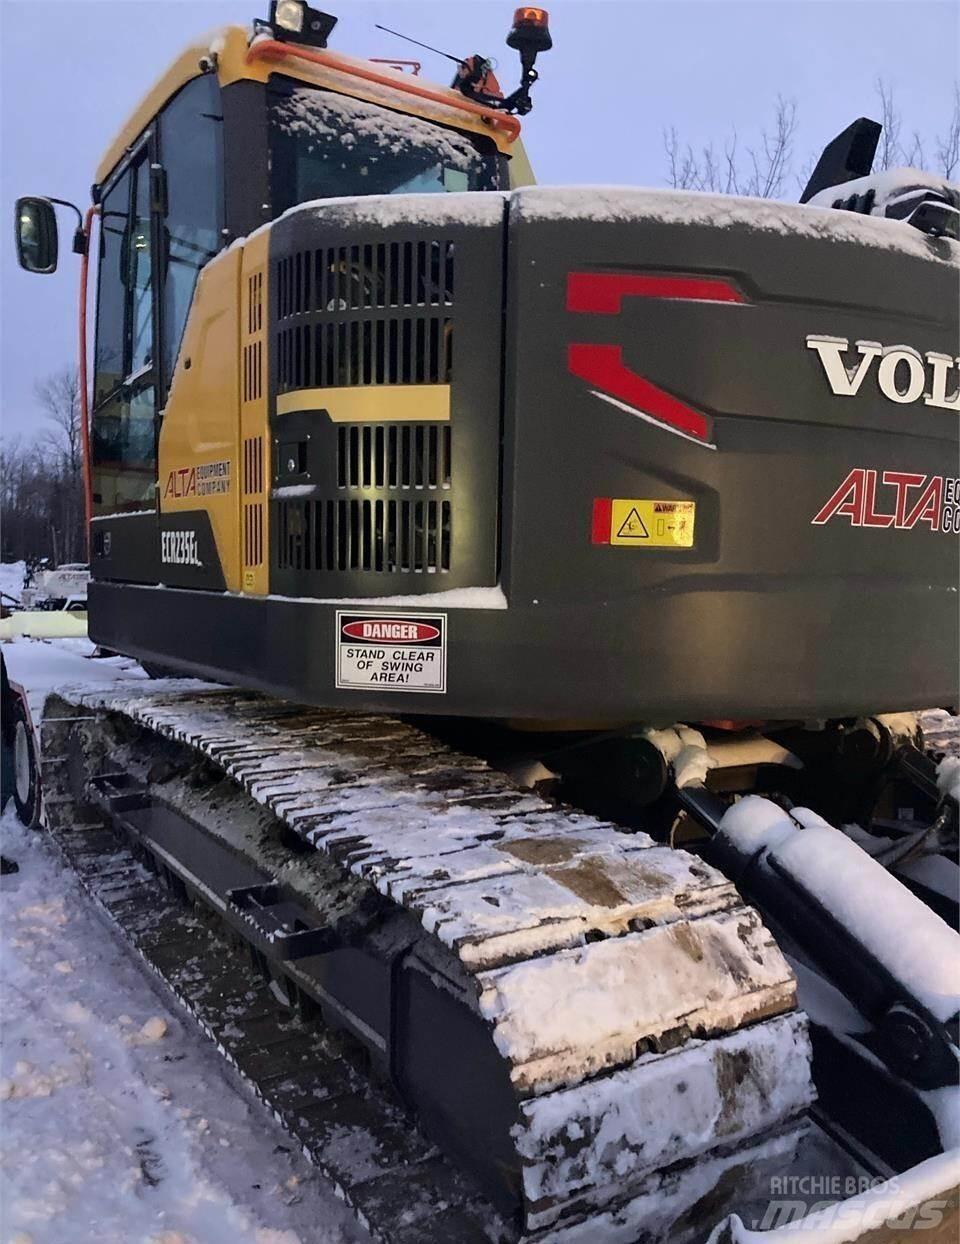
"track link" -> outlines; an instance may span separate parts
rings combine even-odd
[[[224,1039],[216,988],[202,983],[209,963],[192,948],[187,916],[161,917],[161,898],[151,937],[171,918],[177,926],[166,968],[142,950],[381,1238],[442,1240],[442,1222],[409,1237],[398,1233],[398,1206],[411,1200],[411,1168],[426,1190],[423,1204],[457,1203],[450,1239],[496,1238],[497,1232],[537,1240],[683,1240],[709,1210],[720,1214],[735,1187],[738,1201],[749,1200],[748,1184],[787,1162],[804,1127],[800,1120],[812,1097],[805,1020],[794,1012],[794,978],[768,932],[720,874],[693,857],[518,791],[501,775],[394,719],[296,708],[250,693],[202,688],[148,691],[141,683],[61,695],[48,703],[44,732],[45,789],[66,792],[71,736],[106,731],[101,752],[118,753],[109,728],[134,723],[149,762],[149,738],[165,739],[212,765],[349,880],[412,918],[418,932],[405,958],[437,992],[452,991],[487,1031],[516,1105],[510,1138],[516,1149],[522,1211],[520,1226],[471,1207],[472,1188],[413,1131],[402,1112],[384,1114],[346,1062],[330,1063],[329,1042],[312,1031],[259,1018],[237,1054]],[[365,1169],[359,1194],[329,1155],[330,1135],[305,1139],[297,1124],[305,1093],[343,1087],[310,1110],[319,1129],[368,1125],[385,1155],[381,1167]],[[288,1041],[296,1062],[283,1109],[242,1060],[268,1060]],[[66,800],[51,817],[68,852],[76,806]],[[275,874],[288,884],[316,858],[308,853]],[[378,1117],[350,1123],[359,1101]],[[354,901],[340,891],[326,895],[333,909]],[[320,908],[324,897],[315,879],[305,887]],[[152,882],[143,878],[135,901],[145,903]],[[405,1199],[391,1200],[390,1178]]]

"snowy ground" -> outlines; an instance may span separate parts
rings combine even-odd
[[[357,1244],[366,1238],[328,1185],[290,1144],[262,1107],[228,1079],[219,1055],[159,993],[93,908],[44,836],[24,830],[9,809],[0,821],[3,854],[17,861],[21,870],[0,880],[0,1015],[0,1244]],[[50,686],[129,677],[133,662],[88,660],[93,645],[84,640],[45,642],[21,640],[2,645],[11,678],[27,686],[35,713]]]

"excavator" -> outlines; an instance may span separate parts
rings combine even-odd
[[[881,127],[862,117],[826,147],[798,204],[667,190],[536,186],[519,131],[552,36],[544,9],[518,8],[507,43],[520,54],[520,86],[505,94],[485,56],[464,58],[450,87],[427,84],[417,63],[364,60],[328,47],[337,19],[298,0],[274,0],[268,18],[191,44],[125,121],[97,168],[89,209],[39,195],[16,203],[18,258],[29,272],[57,270],[59,205],[76,211],[92,641],[138,659],[152,677],[54,692],[35,736],[18,740],[18,807],[51,832],[93,896],[377,1237],[391,1244],[721,1242],[936,1239],[955,1229],[960,1178],[957,625],[960,189],[916,169],[871,173]],[[88,366],[87,302],[96,304]]]

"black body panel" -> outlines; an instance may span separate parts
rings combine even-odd
[[[387,690],[363,693],[335,688],[336,605],[92,582],[89,589],[91,637],[99,643],[149,661],[176,665],[182,672],[270,692],[290,701],[373,711],[539,719],[662,722],[737,717],[776,719],[858,715],[941,704],[956,696],[950,672],[925,672],[924,645],[938,640],[935,624],[909,631],[920,655],[912,667],[890,671],[897,679],[878,677],[875,661],[851,639],[840,647],[826,617],[797,661],[787,664],[778,636],[791,622],[791,601],[773,610],[761,595],[740,600],[741,615],[725,610],[756,646],[724,660],[722,637],[708,637],[699,645],[688,624],[690,597],[664,597],[640,614],[659,637],[643,648],[632,638],[637,606],[603,611],[617,641],[598,631],[597,606],[588,602],[566,608],[527,606],[508,610],[448,609],[447,616],[449,654],[446,695],[426,695]],[[668,636],[685,658],[680,678],[676,660],[667,660]],[[752,619],[758,608],[771,629],[764,642]],[[848,594],[841,582],[832,596],[839,613]],[[382,608],[386,618],[419,613],[423,610]],[[711,595],[704,590],[697,604],[709,615]],[[877,643],[877,630],[862,629],[866,644]],[[888,647],[901,638],[889,631],[880,638]]]
[[[957,372],[957,246],[893,222],[864,220],[818,209],[618,191],[617,211],[596,207],[595,191],[533,191],[512,195],[507,228],[500,521],[496,505],[500,315],[500,227],[458,234],[457,259],[476,255],[493,270],[457,284],[456,314],[472,324],[470,352],[454,347],[452,435],[468,477],[452,480],[469,535],[462,574],[389,573],[355,565],[276,568],[281,524],[274,499],[272,593],[268,600],[92,585],[91,634],[112,647],[301,701],[394,712],[601,722],[839,717],[958,702],[956,483],[958,455]],[[448,651],[445,694],[415,694],[394,688],[336,689],[336,600],[419,595],[423,604],[375,605],[386,618],[445,612]],[[596,542],[596,501],[613,498],[696,504],[695,538],[689,548]],[[274,256],[364,238],[350,261],[369,270],[374,240],[429,236],[429,226],[390,225],[353,236],[338,216],[359,210],[347,204],[291,214],[278,224]],[[570,347],[619,351],[620,368],[678,404],[703,427],[703,436],[683,435],[578,373]],[[278,443],[301,440],[311,419],[327,449],[305,451],[310,490],[363,502],[384,498],[374,479],[347,487],[331,474],[338,430],[318,411],[273,417]],[[616,298],[586,309],[571,293],[570,274],[628,281]],[[295,382],[272,362],[271,391],[332,383],[301,361]],[[720,280],[726,294],[688,297],[657,280]],[[825,359],[838,338],[849,344],[832,376]],[[894,378],[880,348],[903,356]],[[916,504],[935,479],[939,491],[926,509]],[[464,598],[438,594],[452,587],[483,589]],[[884,471],[914,480],[907,488],[883,481]],[[937,377],[950,365],[943,400],[937,400]],[[383,313],[340,309],[346,319]]]
[[[91,526],[91,572],[94,579],[154,584],[160,581],[159,558],[158,514],[154,511],[140,513],[103,516],[93,518]]]

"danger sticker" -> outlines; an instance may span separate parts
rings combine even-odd
[[[688,548],[693,546],[696,503],[688,500],[620,499],[601,498],[594,501],[592,543],[641,548]]]
[[[446,689],[446,614],[437,614],[412,616],[377,613],[352,613],[337,611],[337,661],[336,686],[343,689],[386,690],[442,694]]]

